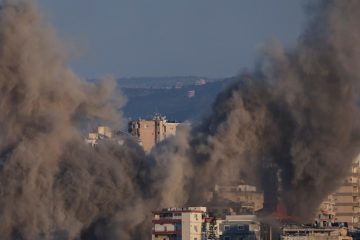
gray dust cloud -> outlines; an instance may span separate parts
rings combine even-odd
[[[233,83],[216,98],[211,113],[192,127],[179,132],[177,136],[162,143],[148,155],[131,139],[125,139],[122,145],[111,142],[103,142],[93,149],[84,142],[81,126],[99,122],[118,127],[122,120],[118,110],[125,102],[124,97],[115,94],[115,82],[108,78],[97,84],[90,84],[77,77],[67,66],[67,56],[51,27],[47,25],[33,0],[6,0],[1,2],[0,18],[0,235],[2,239],[106,240],[151,239],[151,211],[160,207],[204,205],[206,196],[216,183],[240,180],[255,184],[264,190],[268,202],[266,207],[270,213],[280,199],[286,205],[289,214],[307,218],[327,194],[334,190],[347,173],[359,150],[358,87],[360,72],[360,30],[360,2],[356,0],[341,1],[337,0],[322,1],[307,7],[309,17],[308,24],[294,49],[285,49],[277,42],[268,43],[253,73],[245,73],[233,79]]]

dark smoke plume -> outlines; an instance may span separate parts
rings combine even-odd
[[[43,22],[33,1],[17,1],[9,0],[2,3],[0,13],[0,153],[0,239],[98,239],[130,239],[130,236],[138,236],[133,232],[144,219],[149,209],[143,200],[141,188],[145,181],[143,175],[146,169],[143,164],[144,154],[137,146],[125,142],[122,148],[111,144],[101,145],[94,150],[85,144],[77,127],[87,121],[104,121],[109,124],[120,121],[117,110],[123,102],[122,98],[114,97],[114,81],[106,80],[98,86],[87,84],[75,76],[66,66],[66,55],[51,29]]]
[[[324,1],[308,9],[311,19],[295,50],[287,51],[277,44],[270,44],[253,74],[245,74],[237,78],[235,83],[220,94],[213,105],[213,112],[196,127],[182,131],[175,137],[160,145],[148,156],[132,141],[125,139],[122,145],[104,141],[95,148],[84,144],[79,127],[89,123],[115,124],[121,121],[116,110],[125,102],[113,93],[114,83],[109,79],[96,86],[82,81],[67,68],[64,51],[50,28],[44,23],[33,0],[6,0],[1,3],[0,16],[0,234],[1,239],[58,239],[62,240],[85,239],[149,239],[151,235],[151,210],[160,207],[191,205],[203,205],[206,194],[215,184],[240,179],[259,185],[265,190],[269,200],[281,198],[292,215],[308,216],[325,196],[332,191],[347,173],[359,147],[358,90],[360,56],[359,1]],[[277,173],[282,181],[276,180]]]
[[[186,196],[188,203],[195,204],[203,201],[205,192],[216,183],[242,179],[261,186],[266,195],[266,207],[268,211],[274,211],[279,198],[287,208],[288,212],[301,218],[310,216],[325,196],[335,190],[339,183],[349,172],[351,164],[359,152],[360,142],[358,102],[360,67],[360,30],[357,26],[360,20],[360,2],[355,0],[351,1],[321,1],[308,7],[310,17],[309,24],[294,50],[286,50],[276,43],[271,43],[265,48],[263,56],[253,74],[242,74],[232,86],[220,93],[215,102],[212,114],[187,136],[186,149],[180,150],[171,145],[157,150],[159,155],[167,154],[167,169],[181,163],[176,158],[174,163],[169,159],[182,153],[185,165],[179,169],[185,174],[178,174],[176,181],[180,181],[185,194],[176,193],[181,196]],[[167,199],[168,193],[174,190],[170,187],[162,199]],[[176,167],[169,175],[173,177],[178,170]]]

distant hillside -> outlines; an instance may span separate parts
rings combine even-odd
[[[122,78],[116,80],[121,88],[155,88],[166,89],[178,87],[183,87],[191,85],[195,85],[198,81],[205,80],[206,83],[213,82],[221,80],[222,79],[212,79],[204,77],[190,76],[183,76],[181,77],[144,77]]]
[[[123,93],[127,96],[128,102],[123,110],[126,117],[134,119],[139,118],[148,118],[154,115],[154,113],[159,113],[166,116],[168,119],[182,121],[187,120],[191,120],[205,113],[210,110],[211,105],[215,99],[216,95],[223,89],[226,84],[228,84],[229,80],[217,81],[198,86],[185,86],[181,88],[161,89],[139,88],[122,88]]]

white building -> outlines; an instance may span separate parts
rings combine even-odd
[[[202,228],[204,220],[206,216],[207,207],[190,207],[188,208],[173,208],[163,209],[158,211],[154,211],[153,225],[152,234],[152,240],[202,240]]]

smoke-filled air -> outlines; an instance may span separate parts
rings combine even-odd
[[[348,172],[352,162],[359,152],[360,142],[358,111],[358,83],[360,79],[360,0],[336,0],[320,1],[306,8],[309,16],[308,25],[293,49],[285,49],[275,41],[266,45],[253,73],[245,73],[233,79],[233,84],[219,94],[207,116],[155,148],[150,154],[146,155],[138,144],[127,138],[120,144],[106,140],[94,148],[84,143],[83,134],[86,127],[99,122],[121,128],[122,120],[119,110],[125,103],[123,96],[117,96],[115,82],[106,78],[98,84],[91,84],[79,78],[68,68],[66,52],[53,31],[43,18],[33,0],[5,0],[1,2],[0,17],[0,239],[108,240],[149,239],[151,235],[151,211],[161,207],[206,205],[206,195],[216,184],[240,179],[264,189],[269,213],[280,200],[291,215],[308,218],[327,194],[331,193]]]

